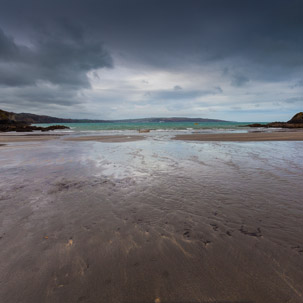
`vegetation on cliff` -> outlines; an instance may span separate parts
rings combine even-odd
[[[17,114],[10,112],[4,111],[0,109],[0,132],[7,132],[11,131],[22,132],[30,132],[38,130],[41,131],[46,131],[58,129],[69,129],[69,127],[64,126],[60,125],[56,125],[47,127],[41,127],[29,125],[33,122],[28,121],[18,120],[18,114]]]

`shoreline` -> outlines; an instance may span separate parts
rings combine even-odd
[[[6,135],[0,134],[0,145],[4,143],[24,142],[38,141],[46,141],[60,138],[63,135],[59,134],[54,135],[52,134],[36,134],[10,135]]]
[[[179,134],[172,136],[169,140],[195,141],[206,142],[216,141],[217,142],[255,142],[278,141],[303,141],[303,131],[286,131],[264,132],[235,133],[216,133],[212,134],[206,133],[197,133]],[[53,140],[62,138],[63,141],[76,142],[82,142],[91,141],[109,143],[116,143],[131,142],[145,140],[147,137],[143,135],[131,135],[133,134],[125,135],[96,135],[86,136],[82,135],[70,136],[70,134],[29,134],[0,134],[0,144],[23,142],[30,142],[34,141],[36,142]]]
[[[93,141],[102,142],[115,143],[130,142],[144,140],[145,138],[144,136],[136,135],[110,135],[104,136],[85,136],[73,137],[65,138],[64,141],[74,141],[78,142],[85,141]]]
[[[94,136],[85,136],[69,137],[62,139],[65,141],[81,142],[92,141],[100,142],[117,143],[130,142],[144,140],[146,137],[139,135],[112,135],[100,136],[96,135]],[[4,135],[0,134],[0,145],[5,145],[4,143],[24,142],[28,142],[37,141],[35,142],[54,140],[67,135],[61,134],[38,134],[8,135]]]
[[[208,141],[231,142],[247,142],[270,141],[303,141],[303,131],[301,132],[272,132],[268,133],[264,132],[244,133],[232,133],[210,134],[188,134],[176,135],[172,140],[196,141]]]

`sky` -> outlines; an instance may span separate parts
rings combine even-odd
[[[112,119],[155,117],[192,117],[213,118],[236,121],[287,121],[296,113],[303,110],[303,0],[183,0],[84,0],[0,0],[0,108],[9,111],[43,114],[67,118]]]

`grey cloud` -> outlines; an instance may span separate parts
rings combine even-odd
[[[175,87],[174,85],[174,90],[177,91],[178,90],[182,90],[182,87],[178,85],[176,85]]]
[[[214,95],[221,93],[215,88],[216,89],[208,90],[185,90],[181,89],[173,90],[160,90],[146,93],[144,97],[148,97],[149,102],[162,102],[166,100],[171,100],[176,101],[181,100],[192,100],[203,96]]]
[[[0,27],[0,59],[1,61],[5,60],[10,61],[12,58],[16,60],[19,55],[19,49],[16,45],[12,37],[6,36],[4,32]]]
[[[94,40],[102,38],[111,48],[117,50],[124,55],[125,60],[137,61],[158,68],[183,68],[189,64],[205,65],[225,61],[231,71],[238,61],[244,62],[250,74],[248,77],[263,77],[270,80],[288,76],[298,71],[303,65],[302,53],[303,49],[302,33],[303,29],[303,2],[299,0],[286,1],[282,0],[252,1],[230,0],[211,0],[195,1],[165,0],[144,1],[130,0],[126,1],[114,0],[110,1],[94,0],[61,0],[45,1],[29,0],[25,1],[15,0],[6,1],[2,0],[4,9],[0,13],[1,22],[15,33],[23,33],[27,36],[34,35],[45,27],[60,23],[65,32],[75,41],[82,41],[84,34]],[[16,28],[14,21],[18,19],[23,28]],[[59,45],[59,50],[67,45]],[[35,9],[35,18],[31,15]],[[83,32],[79,31],[79,27],[83,27]],[[46,36],[50,35],[47,30]],[[55,44],[53,40],[51,47]]]
[[[284,101],[285,103],[292,104],[299,103],[303,105],[303,96],[301,97],[295,97],[289,98]]]
[[[186,1],[170,0],[139,1],[135,0],[122,1],[116,0],[111,1],[93,0],[82,1],[78,0],[61,0],[45,1],[29,0],[25,1],[11,0],[5,2],[5,10],[0,16],[4,23],[13,28],[12,19],[18,18],[20,23],[25,25],[25,29],[33,31],[32,27],[38,27],[44,23],[50,23],[56,20],[65,20],[72,19],[83,25],[89,34],[97,38],[100,34],[114,48],[126,53],[131,57],[148,62],[153,65],[162,66],[185,64],[191,60],[195,62],[204,61],[217,61],[226,58],[241,58],[268,66],[279,65],[295,68],[298,64],[302,65],[303,61],[301,54],[303,43],[301,36],[303,25],[302,19],[303,3],[299,0],[286,1],[282,0],[252,1],[230,0],[205,0],[201,1],[191,0]],[[67,23],[66,28],[77,37],[78,31]],[[35,10],[35,18],[31,18],[33,9]],[[293,56],[284,56],[288,54]]]
[[[249,80],[246,76],[244,76],[239,74],[237,75],[233,75],[232,78],[231,85],[236,86],[234,87],[239,87],[243,86],[250,81]]]
[[[149,92],[145,92],[144,94],[144,97],[148,97],[152,96],[151,92],[147,91]]]
[[[9,106],[13,103],[16,107],[16,108],[24,106],[34,106],[37,108],[53,105],[67,106],[71,106],[83,103],[80,97],[75,90],[62,89],[62,88],[58,86],[41,85],[37,87],[33,86],[17,87],[7,87],[1,89],[1,104]]]
[[[27,85],[37,85],[39,81],[45,81],[53,84],[73,86],[78,88],[90,86],[87,76],[88,71],[95,69],[112,66],[112,60],[108,52],[105,50],[101,41],[85,37],[80,30],[64,24],[64,26],[54,25],[52,29],[40,27],[32,36],[31,47],[18,44],[10,37],[0,30],[0,85],[14,86]]]
[[[298,80],[296,83],[290,86],[292,88],[303,87],[303,80]]]
[[[223,91],[221,87],[220,86],[216,86],[215,88],[214,86],[214,90],[218,92],[219,93],[223,93]]]

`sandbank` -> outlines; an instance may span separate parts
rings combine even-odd
[[[14,142],[24,142],[39,141],[43,141],[57,139],[62,135],[43,134],[30,134],[18,135],[14,135],[0,134],[0,144]]]
[[[173,138],[174,140],[203,141],[216,141],[239,142],[243,142],[266,141],[303,141],[303,131],[298,131],[294,132],[268,132],[270,133],[262,132],[238,133],[232,133],[210,134],[187,134],[177,135]]]
[[[127,142],[143,140],[145,138],[144,136],[134,135],[127,136],[125,135],[109,135],[105,136],[90,136],[72,137],[66,138],[65,141],[88,141],[107,142],[111,143],[116,142]]]

